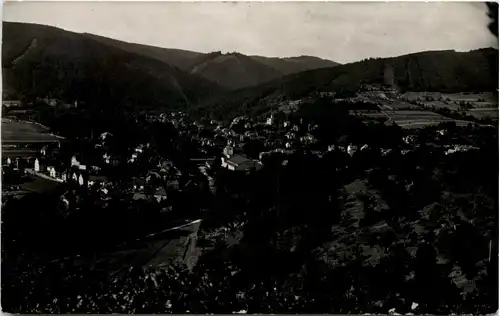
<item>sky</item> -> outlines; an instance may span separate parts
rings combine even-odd
[[[162,47],[183,49],[207,53],[215,51],[231,52],[272,57],[286,57],[308,55],[329,59],[341,63],[353,62],[370,57],[389,57],[429,50],[453,49],[463,51],[487,47],[498,47],[498,41],[487,29],[488,21],[486,6],[481,3],[452,2],[253,2],[39,2],[4,2],[3,15],[5,21],[28,22],[55,26],[71,31],[92,33],[125,41]]]

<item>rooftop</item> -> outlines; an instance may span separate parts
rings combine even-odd
[[[227,159],[228,163],[231,163],[237,165],[241,164],[245,162],[250,161],[251,160],[246,157],[241,155],[234,155]]]

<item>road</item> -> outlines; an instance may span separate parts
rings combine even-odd
[[[60,183],[62,183],[65,181],[58,179],[56,179],[41,173],[37,172],[32,169],[27,168],[26,170],[25,168],[26,173],[28,173],[39,177],[43,179],[52,181]]]

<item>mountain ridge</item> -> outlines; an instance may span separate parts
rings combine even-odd
[[[387,67],[393,68],[394,84],[402,90],[415,91],[463,92],[474,91],[495,91],[498,87],[498,50],[493,48],[483,48],[466,52],[458,52],[451,50],[417,52],[392,58],[372,58],[335,67],[317,69],[291,74],[275,80],[256,86],[231,91],[214,99],[208,100],[196,110],[206,115],[211,114],[218,116],[235,116],[254,111],[259,112],[264,104],[275,103],[284,100],[295,100],[305,96],[312,92],[320,92],[355,93],[363,83],[376,84],[384,84],[384,72]]]
[[[203,78],[187,74],[178,68],[149,57],[121,50],[115,47],[106,45],[80,34],[52,27],[18,23],[3,23],[3,47],[2,63],[4,78],[4,88],[8,92],[30,98],[43,96],[56,97],[63,100],[76,99],[94,103],[127,104],[135,103],[147,106],[158,107],[166,106],[169,102],[176,106],[186,107],[213,92],[220,93],[223,89]]]
[[[299,72],[305,69],[311,69],[337,65],[337,63],[328,60],[307,56],[280,58],[256,56],[249,56],[239,53],[230,53],[224,54],[220,52],[203,53],[180,49],[167,48],[127,42],[89,33],[80,33],[66,30],[52,26],[37,24],[13,22],[3,22],[4,28],[3,58],[3,68],[9,68],[9,64],[14,60],[13,55],[19,56],[30,44],[33,39],[37,39],[39,46],[52,45],[57,38],[68,44],[68,49],[59,44],[59,54],[68,54],[75,58],[82,57],[82,51],[70,51],[75,44],[77,38],[81,41],[88,40],[92,47],[97,43],[120,50],[124,52],[159,61],[165,64],[179,69],[188,74],[196,75],[220,86],[224,89],[237,89],[261,84],[289,74]],[[8,33],[17,34],[10,37]]]
[[[175,49],[168,49],[138,44],[132,44],[85,33],[76,33],[49,26],[12,22],[3,22],[4,37],[2,58],[4,79],[4,94],[11,98],[55,97],[72,102],[76,99],[102,105],[111,104],[116,107],[129,105],[135,108],[150,108],[154,109],[175,108],[193,109],[197,112],[218,112],[226,116],[265,106],[276,101],[298,99],[312,92],[332,92],[347,93],[356,91],[362,83],[384,83],[385,68],[392,67],[394,84],[406,91],[434,91],[451,92],[474,91],[490,91],[498,88],[498,49],[487,48],[463,52],[448,50],[418,52],[390,58],[371,58],[343,65],[316,57],[304,56],[279,58],[245,55],[237,52],[225,53],[218,51],[207,54]],[[313,64],[314,69],[304,70]]]
[[[223,53],[219,51],[203,53],[186,50],[160,47],[127,42],[87,33],[83,33],[87,36],[107,44],[149,56],[178,67],[183,70],[192,74],[197,74],[228,89],[237,89],[256,85],[279,78],[286,75],[312,69],[336,66],[340,64],[333,61],[312,56],[281,57],[271,57],[251,55],[247,55],[237,52],[233,52]],[[233,62],[228,64],[228,60],[234,58]]]

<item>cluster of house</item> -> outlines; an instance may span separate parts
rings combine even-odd
[[[88,166],[81,163],[74,155],[69,166],[63,166],[65,164],[49,165],[42,159],[36,158],[34,159],[32,168],[27,168],[27,170],[43,176],[44,175],[49,177],[55,181],[62,182],[70,182],[75,183],[81,186],[85,186],[90,187],[98,183],[104,184],[107,183],[107,177],[98,175],[100,168],[96,166]]]
[[[319,126],[311,124],[306,124],[301,120],[295,123],[286,119],[286,115],[279,116],[272,113],[262,119],[257,121],[245,116],[235,117],[229,125],[225,125],[219,122],[213,121],[201,123],[197,122],[191,122],[183,113],[172,113],[160,115],[161,121],[174,123],[175,127],[190,135],[192,139],[198,142],[202,151],[214,153],[222,151],[221,166],[232,171],[241,171],[258,170],[262,168],[262,158],[273,153],[292,154],[297,147],[313,149],[317,141],[313,133]],[[368,145],[344,144],[346,145],[332,145],[322,150],[309,150],[320,157],[327,151],[340,151],[352,157],[356,152],[368,149]],[[260,153],[258,160],[247,157],[243,154],[245,144],[250,141],[260,141],[266,150]],[[360,91],[365,94],[376,94],[383,93],[388,94],[397,93],[397,89],[389,85],[364,85]],[[404,143],[411,148],[416,144],[417,136],[410,135],[403,138]],[[387,155],[391,150],[389,149],[381,149],[381,155]],[[412,149],[401,149],[401,154],[407,154]],[[437,132],[437,137],[443,136],[445,132],[441,130]],[[459,150],[464,150],[462,145],[461,149],[448,149],[449,153]],[[302,100],[298,100],[292,105],[296,106]],[[332,96],[327,92],[325,95]]]
[[[212,121],[208,124],[204,126],[198,126],[199,130],[204,131],[194,138],[200,143],[200,146],[206,150],[216,148],[220,149],[229,144],[235,152],[242,152],[245,144],[250,141],[260,141],[264,147],[270,150],[279,149],[292,149],[298,147],[307,146],[315,144],[317,140],[313,135],[314,130],[318,128],[318,125],[308,124],[294,124],[290,121],[285,119],[278,119],[272,114],[262,120],[256,122],[245,116],[236,117],[228,126]]]
[[[33,167],[26,170],[46,178],[48,177],[55,181],[60,182],[72,183],[87,188],[93,187],[105,194],[113,187],[106,176],[99,175],[101,168],[97,166],[88,166],[82,163],[74,156],[73,156],[69,167],[55,166],[45,165],[42,159],[35,158],[33,162]],[[163,160],[143,177],[138,177],[131,180],[129,190],[134,200],[148,200],[152,197],[158,202],[166,200],[168,191],[174,191],[179,190],[181,186],[179,180],[182,174],[169,160]],[[188,182],[185,186],[189,186]]]
[[[243,155],[234,153],[234,147],[229,144],[223,149],[223,155],[221,158],[221,165],[222,167],[232,171],[248,171],[253,170],[257,171],[262,169],[263,165],[260,161],[247,158]]]
[[[262,159],[266,156],[276,153],[291,154],[299,147],[307,147],[316,143],[317,139],[312,134],[319,126],[311,124],[304,124],[303,119],[296,123],[283,118],[279,118],[272,114],[257,122],[245,116],[235,117],[228,127],[219,122],[211,121],[205,125],[198,122],[190,122],[179,114],[161,115],[164,120],[188,129],[189,125],[200,132],[193,135],[193,139],[199,143],[201,148],[208,149],[222,150],[221,167],[234,171],[241,171],[260,170],[263,166]],[[324,150],[311,150],[312,153],[320,157],[327,151],[337,150],[352,156],[358,151],[367,149],[367,145],[357,146],[350,144],[343,146],[330,146]],[[261,152],[258,159],[252,159],[243,155],[243,148],[246,142],[258,140],[262,142],[266,151]]]
[[[158,203],[167,199],[168,192],[181,190],[184,186],[181,183],[182,172],[169,160],[161,160],[156,166],[156,167],[149,171],[145,177],[134,178],[133,189],[134,193],[133,198],[135,200],[145,200],[152,196]]]

